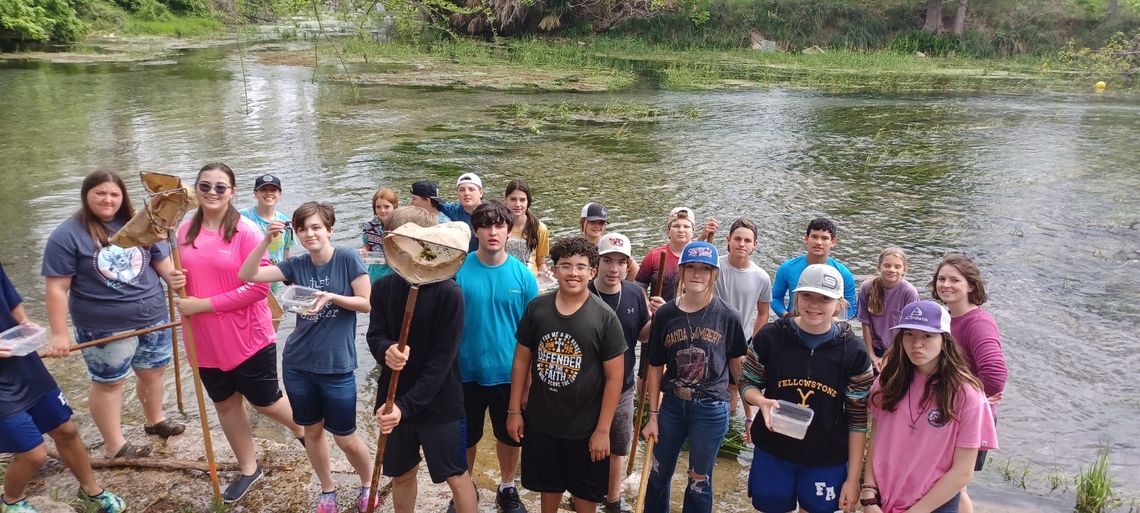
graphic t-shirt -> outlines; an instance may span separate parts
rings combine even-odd
[[[728,359],[745,356],[747,349],[745,336],[736,312],[721,299],[713,296],[712,303],[699,311],[687,314],[678,308],[675,301],[663,305],[655,314],[651,329],[646,357],[651,366],[666,366],[660,390],[667,392],[679,387],[692,389],[725,402],[729,399],[727,388],[729,377]]]
[[[588,286],[590,292],[597,295],[617,314],[627,347],[625,358],[623,392],[629,390],[634,386],[635,378],[634,368],[636,360],[636,347],[641,329],[650,318],[643,289],[635,283],[624,280],[618,294],[605,294],[598,292],[592,280]]]
[[[36,351],[27,355],[18,357],[0,358],[0,418],[26,410],[38,402],[47,392],[57,388],[57,384],[49,373]],[[0,333],[18,325],[11,311],[22,303],[22,298],[16,290],[0,264]]]
[[[603,362],[622,356],[627,348],[617,316],[601,299],[591,294],[580,308],[569,316],[562,315],[555,307],[556,294],[546,294],[531,301],[518,325],[517,342],[534,352],[534,366],[530,369],[532,380],[526,415],[529,424],[547,434],[568,439],[587,439],[597,426],[605,383]]]
[[[905,511],[919,501],[952,466],[955,448],[967,448],[985,450],[997,450],[998,446],[994,421],[984,394],[966,383],[956,394],[954,407],[956,418],[948,422],[943,420],[934,401],[922,402],[921,397],[929,377],[916,372],[907,394],[895,407],[895,411],[887,411],[876,405],[876,394],[880,385],[877,380],[872,388],[868,408],[874,423],[871,445],[873,453],[873,468],[875,479],[880,490],[883,513],[897,513]]]
[[[524,233],[525,225],[515,225],[515,229],[511,231],[505,246],[507,253],[525,263],[533,274],[538,271],[538,261],[545,260],[549,252],[549,233],[545,224],[540,221],[537,230],[537,244],[533,251],[527,245],[527,239]]]
[[[295,236],[292,228],[288,228],[272,240],[268,248],[268,253],[270,261],[275,264],[283,260],[285,251],[296,246]],[[244,217],[252,221],[260,230],[263,237],[271,220],[264,220],[258,213],[256,207],[249,207],[238,211]],[[275,212],[274,220],[286,222],[290,221],[290,218],[281,212]]]
[[[660,296],[666,301],[670,301],[675,297],[676,291],[679,256],[672,253],[667,245],[662,245],[647,252],[641,263],[635,280],[643,286],[648,287],[651,296]],[[662,291],[654,290],[656,286],[659,261],[663,254],[666,259],[664,274],[664,279],[662,283]]]
[[[384,231],[382,222],[377,216],[361,224],[362,232],[361,238],[365,248],[371,252],[378,252],[382,258],[384,255],[383,243]],[[370,279],[373,282],[382,277],[391,273],[390,267],[385,264],[368,264],[367,269]]]
[[[719,258],[719,274],[715,286],[715,293],[737,311],[747,334],[751,334],[758,314],[757,309],[757,302],[771,302],[771,281],[767,273],[757,265],[750,261],[747,269],[738,269],[730,264],[728,255]]]
[[[873,337],[873,348],[884,350],[889,347],[895,336],[896,332],[890,328],[897,325],[902,316],[901,310],[905,305],[918,300],[918,292],[909,282],[903,280],[893,288],[883,288],[883,313],[876,315],[871,314],[867,308],[870,289],[872,280],[867,280],[859,287],[857,299],[858,320],[865,324],[871,324]]]
[[[517,326],[528,304],[538,293],[537,281],[523,263],[508,255],[504,263],[494,266],[485,265],[475,254],[470,254],[457,274],[456,280],[463,290],[465,309],[462,340],[458,357],[461,380],[487,386],[510,383]]]
[[[57,227],[50,236],[45,247],[41,274],[46,277],[72,277],[68,298],[69,312],[74,326],[97,331],[118,331],[136,329],[162,322],[168,317],[167,305],[159,278],[151,263],[163,260],[169,256],[169,244],[164,240],[148,248],[122,248],[112,245],[99,248],[77,217],[72,217]],[[116,232],[123,224],[114,222],[105,224],[110,234]]]
[[[333,374],[351,372],[357,368],[357,357],[355,345],[357,313],[329,302],[316,315],[297,314],[296,326],[287,339],[282,355],[282,367],[316,373]],[[367,273],[359,254],[353,249],[337,247],[328,263],[316,266],[308,253],[291,257],[277,264],[285,279],[298,285],[346,296],[354,296],[351,284],[354,279]]]

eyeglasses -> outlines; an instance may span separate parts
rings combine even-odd
[[[212,190],[217,194],[222,195],[232,188],[228,184],[218,183],[213,184],[204,181],[202,182],[198,182],[197,189],[202,193],[208,193]]]
[[[582,264],[558,264],[556,267],[560,273],[567,274],[575,273],[578,274],[588,274],[592,267]]]

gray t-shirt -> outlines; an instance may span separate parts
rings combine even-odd
[[[756,309],[757,302],[771,302],[771,281],[769,275],[755,263],[751,262],[749,268],[743,270],[732,266],[727,255],[719,258],[719,276],[715,285],[715,293],[738,312],[742,326],[746,333],[750,335],[758,313]]]
[[[518,325],[516,336],[517,342],[533,351],[535,365],[530,369],[532,380],[525,419],[529,424],[547,434],[566,439],[582,439],[590,437],[598,422],[605,382],[603,362],[622,356],[627,348],[618,316],[599,298],[591,293],[585,302],[574,314],[567,316],[560,314],[555,307],[556,294],[548,294],[537,297],[529,303]]]
[[[71,277],[68,304],[72,322],[76,327],[100,331],[120,331],[140,328],[163,322],[168,314],[161,279],[151,265],[165,259],[169,256],[169,243],[162,241],[148,248],[122,248],[112,245],[100,248],[77,217],[72,217],[61,224],[52,232],[45,246],[41,274],[46,277]],[[105,225],[111,234],[117,231],[123,224],[111,222]]]
[[[322,374],[338,374],[351,372],[357,368],[357,356],[355,347],[357,312],[340,307],[329,302],[314,316],[298,314],[295,330],[288,336],[282,355],[282,367]],[[337,247],[328,263],[319,266],[315,266],[309,253],[290,257],[277,264],[286,280],[298,285],[346,296],[354,295],[351,284],[354,279],[361,275],[366,275],[367,271],[358,253],[352,249]]]

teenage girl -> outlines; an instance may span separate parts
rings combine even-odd
[[[897,333],[883,363],[882,372],[871,391],[869,407],[874,426],[860,493],[864,513],[899,513],[910,510],[953,513],[959,510],[959,494],[971,477],[979,449],[997,449],[997,441],[993,421],[981,384],[971,372],[962,351],[952,335],[950,313],[933,301],[917,301],[904,306],[902,321],[893,328]]]
[[[951,333],[960,346],[969,369],[980,380],[996,421],[996,405],[1000,400],[1009,375],[1001,345],[1000,332],[992,316],[980,306],[988,300],[985,288],[985,282],[976,263],[964,254],[950,253],[942,259],[930,284],[933,298],[945,304],[951,314]],[[961,497],[961,509],[963,513],[973,513],[972,502],[964,488]],[[978,452],[975,470],[981,470],[985,462],[987,451],[983,449]]]
[[[303,204],[293,212],[292,221],[299,241],[308,253],[291,257],[274,266],[258,267],[261,259],[272,239],[284,229],[284,223],[277,221],[270,223],[264,239],[246,258],[239,272],[239,278],[248,282],[289,281],[301,286],[317,289],[317,302],[307,312],[298,314],[296,327],[286,340],[282,358],[284,385],[293,405],[293,420],[303,427],[307,454],[321,485],[316,511],[322,513],[336,513],[336,485],[332,475],[324,431],[328,430],[360,477],[361,485],[357,500],[359,511],[366,511],[372,470],[369,450],[355,433],[356,421],[357,388],[354,373],[357,366],[355,339],[357,313],[369,313],[371,284],[360,256],[353,249],[333,247],[330,240],[335,222],[335,213],[332,204],[311,202]]]
[[[546,225],[542,222],[530,211],[529,207],[532,203],[532,196],[529,186],[524,180],[516,179],[508,184],[505,194],[505,202],[514,217],[513,227],[511,231],[506,245],[506,249],[509,255],[514,256],[527,265],[531,272],[537,274],[545,274],[549,272],[546,260],[549,250],[549,233]]]
[[[360,251],[378,253],[380,257],[384,257],[382,244],[384,232],[383,223],[398,205],[398,197],[395,191],[386,187],[377,190],[374,194],[371,201],[374,217],[362,224],[362,233],[361,237],[363,244]],[[392,272],[387,264],[369,263],[367,269],[369,278],[372,282]]]
[[[917,290],[905,278],[908,261],[905,252],[900,248],[892,246],[881,251],[878,260],[878,275],[863,282],[858,291],[857,298],[857,317],[862,324],[863,338],[876,372],[881,372],[881,359],[894,334],[890,328],[898,323],[902,306],[918,300]]]

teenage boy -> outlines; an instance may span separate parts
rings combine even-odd
[[[37,511],[26,499],[25,488],[48,457],[42,436],[46,434],[52,438],[60,457],[81,485],[77,497],[85,506],[102,513],[119,513],[127,511],[127,503],[117,495],[99,486],[92,471],[87,450],[71,418],[72,412],[65,397],[36,352],[14,357],[10,344],[0,342],[0,453],[14,453],[4,473],[1,511],[16,513],[33,513]],[[34,327],[28,320],[21,298],[0,264],[0,332],[20,325]]]
[[[848,304],[847,318],[851,319],[857,317],[856,300],[856,288],[853,274],[841,263],[829,255],[838,242],[835,226],[831,220],[823,217],[812,220],[807,227],[804,240],[808,251],[804,254],[790,259],[779,265],[772,288],[772,310],[780,317],[791,317],[794,311],[794,294],[788,294],[795,288],[801,274],[808,265],[817,264],[827,264],[837,269],[842,276],[844,288],[844,297]]]
[[[436,217],[438,225],[452,221],[447,215],[440,211],[442,201],[438,193],[438,185],[435,181],[421,180],[412,184],[411,189],[411,205],[423,208]]]
[[[271,174],[266,174],[256,178],[254,184],[255,206],[239,210],[240,215],[251,220],[261,229],[262,233],[266,231],[270,222],[277,220],[287,223],[291,220],[283,213],[277,211],[276,207],[282,194],[282,184],[279,178]],[[269,259],[274,265],[289,257],[290,250],[296,243],[293,230],[287,228],[283,233],[274,239],[269,246],[268,251]]]
[[[582,235],[592,243],[599,244],[603,235],[605,234],[608,221],[608,216],[606,208],[602,205],[594,202],[590,202],[583,206],[581,210],[580,221],[580,227]],[[631,258],[628,265],[628,271],[625,279],[635,281],[639,268],[638,263]]]
[[[655,308],[673,299],[676,293],[676,279],[680,255],[684,247],[693,240],[694,232],[695,215],[691,209],[686,207],[676,207],[670,213],[666,227],[668,242],[664,245],[652,249],[644,255],[635,280],[650,292],[650,300]],[[653,290],[657,277],[659,262],[660,258],[665,258],[664,275],[662,290]]]
[[[417,494],[417,475],[421,447],[432,481],[438,484],[446,481],[452,493],[455,512],[474,513],[477,508],[477,499],[471,476],[467,473],[465,412],[461,401],[462,389],[456,360],[460,344],[464,314],[463,293],[453,279],[420,286],[416,303],[425,306],[414,311],[405,350],[400,352],[397,344],[403,320],[406,301],[411,285],[397,274],[390,274],[376,281],[372,286],[370,322],[366,337],[371,352],[381,366],[375,414],[382,432],[389,434],[382,472],[393,479],[393,502],[396,513],[414,513]],[[424,228],[436,225],[437,217],[421,207],[409,206],[396,209],[390,216],[387,224],[393,229],[411,222]],[[390,415],[382,414],[386,395],[393,371],[400,371],[395,403]]]
[[[602,235],[598,243],[599,261],[597,275],[589,285],[589,291],[601,298],[618,317],[626,345],[621,393],[610,429],[610,465],[607,494],[602,509],[607,513],[631,512],[632,508],[624,501],[621,494],[626,462],[633,433],[636,347],[638,340],[644,340],[649,336],[650,316],[644,292],[636,283],[625,280],[632,257],[630,240],[620,233],[612,232]]]
[[[474,173],[464,173],[457,180],[457,202],[450,202],[439,205],[439,209],[452,221],[461,221],[466,223],[474,229],[472,221],[474,210],[482,203],[484,195],[483,185],[479,176]],[[474,253],[478,247],[479,242],[477,237],[472,237],[469,248],[469,253]]]
[[[501,480],[496,501],[504,513],[526,513],[514,484],[520,444],[508,435],[506,428],[507,408],[511,387],[511,368],[515,349],[514,334],[527,305],[538,293],[537,279],[522,262],[506,254],[505,245],[513,224],[513,214],[501,201],[492,200],[476,206],[470,217],[479,248],[469,255],[455,278],[463,291],[465,310],[462,340],[459,351],[459,367],[466,413],[468,471],[474,476],[475,449],[483,434],[485,415],[489,411],[496,447]]]
[[[556,513],[563,492],[570,491],[577,513],[593,513],[606,494],[610,470],[611,428],[623,381],[624,354],[627,350],[618,316],[598,297],[590,293],[588,285],[597,272],[598,247],[582,237],[561,238],[553,244],[550,252],[559,286],[557,293],[544,295],[531,302],[517,328],[507,425],[511,437],[523,443],[522,460],[523,487],[541,493],[541,513]],[[529,394],[525,416],[522,407],[524,394]]]

